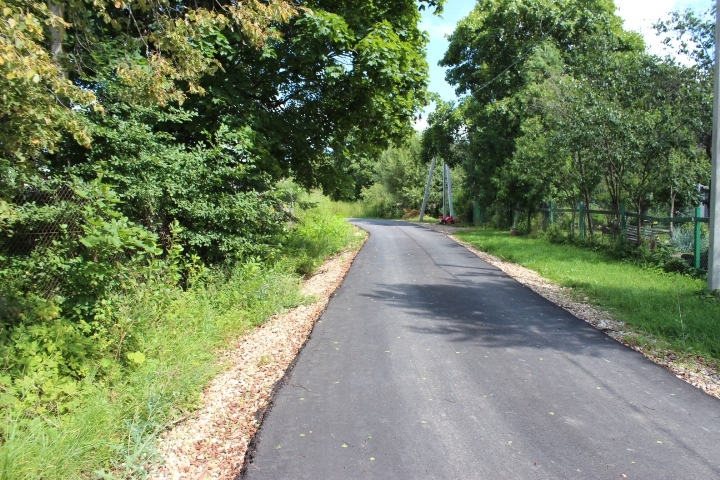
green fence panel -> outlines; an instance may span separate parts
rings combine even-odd
[[[699,219],[701,215],[701,208],[697,207],[695,210],[694,229],[694,265],[696,269],[700,269],[701,263],[701,229]]]

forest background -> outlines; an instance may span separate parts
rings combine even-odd
[[[304,301],[297,293],[298,276],[310,274],[323,258],[353,243],[352,230],[332,209],[327,199],[356,201],[363,215],[394,217],[420,207],[429,161],[433,156],[452,166],[458,216],[472,219],[472,203],[490,212],[490,224],[509,226],[512,208],[537,209],[545,202],[614,208],[625,202],[641,213],[684,210],[700,202],[697,184],[708,185],[712,87],[713,13],[677,12],[656,27],[689,63],[647,54],[640,35],[624,30],[612,0],[481,0],[450,37],[450,47],[442,62],[462,100],[445,104],[427,92],[426,36],[418,27],[421,8],[441,10],[443,1],[308,1],[192,2],[161,0],[36,2],[0,0],[0,346],[1,476],[12,478],[141,476],[157,433],[196,401],[198,392],[217,369],[212,353],[233,336],[280,309]],[[421,136],[411,128],[419,110],[434,98],[438,105]],[[430,202],[434,214],[440,206],[439,168]]]
[[[412,133],[412,117],[427,101],[426,35],[418,28],[420,9],[441,7],[441,1],[285,1],[222,2],[154,0],[32,2],[0,0],[0,359],[0,439],[0,478],[141,477],[158,433],[197,402],[199,392],[220,366],[214,355],[233,338],[282,309],[307,301],[299,295],[299,277],[310,274],[326,257],[358,242],[350,226],[332,211],[326,197],[353,198],[371,181],[368,165],[393,143],[400,143]]]
[[[411,171],[398,163],[427,165],[432,156],[453,167],[456,211],[463,220],[473,219],[473,203],[484,213],[482,222],[506,229],[518,222],[512,211],[523,210],[530,215],[549,205],[577,208],[619,211],[624,203],[630,211],[662,217],[690,216],[706,200],[709,187],[713,56],[714,10],[674,12],[654,25],[658,35],[673,54],[663,58],[649,53],[639,33],[625,31],[612,2],[480,1],[449,38],[449,47],[441,62],[460,99],[457,103],[438,101],[425,130],[411,146],[384,154],[377,169],[376,184],[366,195],[368,209],[376,214],[397,215],[400,203],[406,211],[420,208],[427,167],[418,170],[401,187],[397,171]],[[440,206],[441,176],[436,173],[430,205]],[[587,212],[589,234],[595,233],[595,218]],[[538,228],[523,221],[523,229]]]

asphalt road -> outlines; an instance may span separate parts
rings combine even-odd
[[[259,433],[252,463],[248,463],[244,477],[252,479],[308,478],[319,479],[362,478],[596,478],[701,479],[720,478],[720,402],[688,384],[526,288],[440,233],[407,223],[359,220],[355,223],[372,234],[312,334],[283,387],[278,392]]]

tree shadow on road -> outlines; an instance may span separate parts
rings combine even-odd
[[[458,280],[443,284],[402,283],[398,284],[380,284],[367,297],[376,302],[383,302],[395,308],[400,308],[415,320],[407,327],[411,332],[448,337],[451,342],[473,344],[490,348],[526,348],[549,349],[584,355],[597,355],[600,349],[615,348],[624,348],[596,329],[493,268],[465,268],[474,272],[458,276]],[[476,277],[484,275],[482,283],[467,281],[464,277]]]

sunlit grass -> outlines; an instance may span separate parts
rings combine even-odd
[[[354,202],[332,202],[332,211],[346,218],[372,218],[374,212],[370,209],[361,201]]]
[[[630,263],[612,260],[602,253],[568,245],[553,245],[542,239],[511,236],[507,233],[486,229],[475,229],[457,233],[459,237],[480,249],[508,261],[514,262],[536,271],[544,277],[560,285],[573,288],[596,305],[613,313],[615,317],[641,332],[648,333],[669,343],[675,349],[720,360],[720,303],[714,300],[700,298],[697,294],[707,288],[704,281],[676,274],[665,273],[657,269],[639,267]]]

